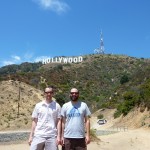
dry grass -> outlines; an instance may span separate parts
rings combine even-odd
[[[34,107],[36,103],[40,101],[41,98],[42,100],[42,92],[34,88],[33,87],[22,82],[21,81],[20,85],[18,81],[3,81],[1,82],[0,83],[0,119],[1,117],[0,124],[0,130],[8,130],[19,129],[23,128],[24,129],[28,129],[31,125],[31,115]],[[19,95],[19,86],[20,88],[20,98]]]

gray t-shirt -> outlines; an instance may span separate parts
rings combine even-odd
[[[62,116],[67,119],[66,120],[64,132],[64,137],[67,138],[84,138],[85,136],[85,123],[84,125],[85,117],[92,115],[91,114],[91,113],[87,105],[86,104],[86,103],[78,101],[74,106],[71,101],[69,102],[64,104],[61,111],[61,116]]]

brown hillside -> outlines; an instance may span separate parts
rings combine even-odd
[[[118,118],[114,119],[113,115],[116,110],[117,109],[101,109],[92,114],[91,122],[92,128],[100,130],[103,129],[107,129],[111,128],[115,129],[119,127],[120,129],[124,129],[122,128],[126,127],[126,129],[132,129],[145,128],[149,128],[150,126],[150,111],[149,111],[146,109],[142,111],[140,110],[143,108],[134,108],[133,110],[128,113],[129,114],[125,116],[121,116]],[[98,125],[97,120],[98,122],[97,116],[101,114],[103,114],[104,117],[107,121],[107,123],[103,125]]]
[[[141,128],[141,127],[144,128],[149,128],[150,126],[150,111],[147,110],[147,108],[144,110],[140,110],[143,108],[134,108],[133,110],[129,112],[126,116],[122,116],[122,114],[117,120],[116,118],[116,123],[115,121],[114,126],[126,126],[132,129]]]
[[[10,81],[4,81],[0,82],[0,119],[1,117],[0,124],[0,130],[9,130],[22,128],[23,129],[29,128],[31,125],[31,114],[35,105],[35,103],[39,102],[42,97],[42,91],[36,89],[31,86],[26,84],[22,82],[19,83],[18,81],[8,80]]]

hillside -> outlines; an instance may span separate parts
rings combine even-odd
[[[42,93],[41,91],[34,88],[33,87],[22,82],[19,83],[18,81],[8,80],[10,81],[4,81],[0,82],[0,119],[0,130],[18,129],[20,128],[24,129],[28,128],[27,129],[31,126],[31,116],[33,109],[33,108],[37,102],[38,102],[43,98]],[[20,96],[19,98],[19,94],[20,92]]]
[[[125,116],[121,115],[121,116],[115,119],[114,116],[114,112],[115,114],[116,109],[100,109],[93,113],[91,119],[91,128],[99,130],[107,130],[111,128],[111,130],[119,130],[123,131],[126,130],[142,128],[147,129],[150,127],[150,111],[146,110],[148,109],[146,107],[142,112],[141,109],[143,108],[139,108],[135,107]],[[98,120],[97,116],[101,115],[99,114],[103,115],[103,118],[107,120],[107,123],[103,125],[99,125],[97,122]]]
[[[147,82],[150,77],[150,59],[139,59],[131,57],[126,56],[112,55],[96,55],[89,55],[83,56],[83,62],[79,63],[75,63],[61,64],[57,63],[55,64],[51,63],[35,68],[35,71],[33,72],[29,70],[28,71],[22,67],[22,70],[17,70],[15,74],[8,70],[13,70],[13,66],[5,67],[6,73],[1,67],[0,70],[1,73],[0,78],[2,80],[18,80],[26,83],[38,89],[42,90],[48,85],[54,85],[57,90],[57,98],[62,105],[63,102],[68,100],[68,93],[71,87],[76,87],[80,90],[81,96],[80,94],[81,99],[87,102],[91,106],[92,112],[102,107],[108,107],[108,106],[112,108],[117,107],[116,103],[117,104],[123,101],[120,97],[125,91],[130,89],[133,87],[135,90],[138,86]],[[25,66],[26,68],[30,68],[29,65],[33,66],[33,64],[28,64],[29,66]],[[117,95],[114,99],[114,95]]]
[[[67,64],[63,63],[61,64],[57,63],[53,64],[51,63],[44,65],[40,64],[24,63],[19,66],[11,65],[0,68],[0,90],[1,88],[0,97],[1,109],[0,113],[3,119],[0,123],[2,128],[8,128],[11,126],[15,126],[10,122],[15,119],[17,126],[20,126],[20,121],[25,127],[29,126],[30,118],[32,110],[36,102],[38,102],[41,98],[42,91],[46,86],[51,85],[55,86],[55,97],[60,104],[62,105],[64,102],[69,100],[69,91],[71,87],[77,87],[80,92],[80,99],[86,102],[89,106],[91,111],[94,112],[101,108],[116,109],[115,117],[119,117],[122,113],[124,117],[125,116],[136,107],[140,107],[144,110],[146,108],[150,109],[150,59],[140,59],[126,56],[114,55],[94,55],[89,55],[83,56],[83,62],[79,63],[69,63]],[[20,94],[19,111],[19,115],[23,120],[19,121],[20,117],[16,118],[18,111],[19,87],[20,85]]]

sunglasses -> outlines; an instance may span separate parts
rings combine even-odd
[[[76,94],[76,95],[80,93],[78,92],[70,92],[70,94]]]
[[[49,91],[51,92],[45,92],[46,94],[50,94],[48,93],[53,94],[53,91]]]

